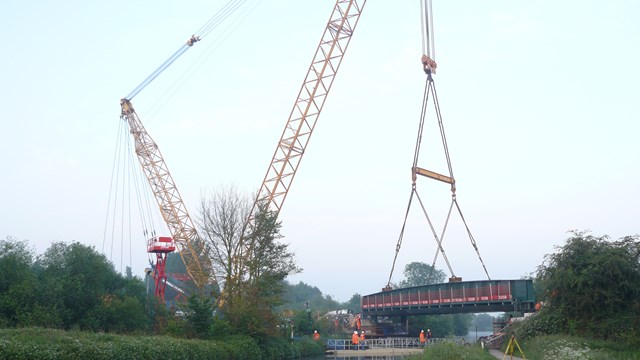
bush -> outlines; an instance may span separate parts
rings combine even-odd
[[[225,359],[261,359],[262,355],[256,342],[250,338],[237,336],[223,341],[210,341],[177,339],[164,336],[128,336],[79,332],[66,332],[58,330],[49,330],[34,328],[0,330],[0,359],[87,359],[106,360],[145,359],[154,360],[160,357],[172,359]]]
[[[550,309],[544,309],[539,313],[530,317],[525,321],[521,322],[514,322],[509,328],[508,337],[513,334],[520,341],[524,341],[539,336],[561,333],[565,327],[563,319],[555,312]]]

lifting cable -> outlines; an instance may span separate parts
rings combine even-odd
[[[128,250],[129,264],[132,264],[133,223],[132,219],[133,215],[132,202],[134,201],[138,209],[138,213],[141,229],[135,229],[136,231],[140,230],[145,239],[156,236],[155,225],[159,223],[157,216],[152,210],[154,207],[153,196],[147,187],[142,186],[146,180],[138,162],[134,157],[133,145],[125,122],[121,122],[116,141],[108,199],[102,242],[102,253],[115,263],[114,258],[114,251],[120,250],[121,271],[123,270],[122,262],[125,258],[125,240],[128,239]],[[119,249],[114,248],[119,241]]]
[[[441,114],[439,103],[433,79],[436,68],[433,29],[433,24],[431,0],[421,0],[421,7],[425,11],[421,11],[422,29],[422,49],[424,54],[422,58],[423,68],[427,76],[419,124],[418,134],[414,154],[412,172],[412,188],[404,220],[398,240],[389,278],[386,287],[391,288],[391,280],[404,235],[407,219],[414,195],[416,196],[438,247],[434,257],[428,281],[430,282],[435,270],[435,264],[438,257],[441,252],[453,279],[455,275],[442,245],[454,204],[464,225],[472,245],[489,280],[491,280],[474,238],[468,226],[457,201],[455,181]],[[418,168],[418,162],[428,102],[430,93],[432,97],[449,174],[449,177],[426,170]],[[416,188],[416,182],[418,173],[434,179],[449,183],[451,185],[452,199],[442,231],[439,238]]]
[[[428,73],[428,77],[425,86],[418,131],[413,161],[412,172],[412,188],[400,235],[396,247],[396,251],[388,281],[387,286],[390,286],[398,254],[400,250],[408,216],[414,194],[418,198],[423,214],[424,214],[433,236],[438,246],[438,250],[442,253],[450,273],[455,276],[454,272],[451,265],[441,244],[446,230],[446,224],[443,229],[442,234],[438,236],[431,220],[417,191],[416,182],[417,178],[416,173],[419,157],[427,110],[429,99],[429,95],[433,94],[433,100],[438,110],[437,99],[435,95],[435,90],[431,73]],[[437,112],[439,120],[440,133],[443,138],[443,145],[445,149],[446,158],[448,166],[450,178],[453,179],[453,175],[447,148],[446,141],[444,141],[444,130],[439,110]],[[452,185],[452,191],[455,196],[455,183],[453,180]],[[450,207],[446,222],[448,223],[452,207]],[[436,265],[432,264],[431,275]]]
[[[173,97],[188,80],[205,64],[207,59],[217,50],[220,45],[245,19],[259,4],[262,0],[254,0],[253,4],[245,6],[224,29],[219,29],[216,33],[216,38],[207,41],[207,47],[193,63],[173,84],[168,87],[166,91],[159,96],[157,100],[148,110],[146,117],[148,121],[165,105],[167,101]]]
[[[157,77],[183,54],[197,42],[201,40],[205,37],[248,0],[231,0],[212,17],[199,29],[172,55],[144,80],[124,98],[128,100],[131,100]]]

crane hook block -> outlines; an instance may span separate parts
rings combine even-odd
[[[193,46],[193,44],[201,40],[199,36],[193,35],[192,36],[186,43],[189,46]]]
[[[424,71],[428,74],[429,73],[435,74],[437,66],[436,62],[432,59],[426,55],[422,55],[421,62],[422,62]]]

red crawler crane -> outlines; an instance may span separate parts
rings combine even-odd
[[[155,296],[163,302],[164,304],[165,300],[164,296],[167,282],[166,265],[167,254],[176,250],[176,246],[171,237],[153,237],[147,241],[147,253],[156,253],[156,263],[153,269],[153,277],[155,280]]]

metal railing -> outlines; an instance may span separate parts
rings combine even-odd
[[[385,338],[367,339],[358,344],[358,348],[363,349],[397,348],[418,348],[423,346],[417,337],[400,337],[396,338]],[[354,349],[355,347],[349,339],[327,339],[326,348],[330,350],[345,350]],[[455,337],[451,338],[433,338],[429,340],[430,344],[447,342],[451,342],[460,345],[466,344],[467,342],[464,338]]]

